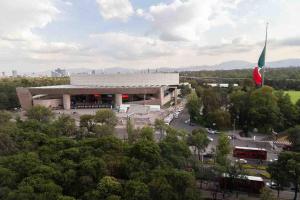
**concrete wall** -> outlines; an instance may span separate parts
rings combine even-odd
[[[19,87],[17,88],[16,89],[17,94],[21,107],[26,110],[30,109],[32,106],[32,97],[31,93],[28,88]]]
[[[80,86],[84,86],[88,85],[93,86],[107,86],[112,87],[121,86],[132,87],[139,86],[162,85],[179,85],[179,74],[177,73],[151,73],[141,74],[135,73],[137,74],[126,74],[94,75],[73,75],[70,77],[70,81],[71,85]]]
[[[39,105],[52,108],[58,108],[62,106],[62,99],[34,99],[33,101],[33,105]]]

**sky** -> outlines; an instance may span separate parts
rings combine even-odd
[[[300,58],[300,29],[298,21],[300,17],[300,0],[26,0],[0,0],[0,71],[10,71],[14,69],[20,71],[44,71],[58,67],[65,68],[83,68],[100,69],[112,67],[123,67],[136,69],[166,67],[175,67],[211,65],[233,60],[243,60],[253,63],[257,61],[264,44],[266,23],[269,23],[267,56],[265,60],[270,61],[292,58]]]

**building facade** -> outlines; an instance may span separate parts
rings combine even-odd
[[[145,74],[120,74],[84,75],[74,75],[70,77],[70,85],[62,85],[38,87],[31,87],[25,88],[21,87],[17,88],[17,94],[22,108],[26,110],[31,108],[34,105],[41,105],[56,109],[69,109],[113,107],[117,107],[123,104],[161,105],[161,106],[172,100],[177,102],[177,88],[179,84],[179,73],[147,73]]]

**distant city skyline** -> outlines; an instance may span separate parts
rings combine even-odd
[[[0,5],[0,71],[9,72],[13,70],[20,72],[37,72],[51,70],[58,67],[65,69],[72,68],[87,68],[97,70],[104,68],[119,67],[138,69],[169,67],[212,65],[232,60],[243,60],[251,63],[255,63],[263,47],[265,23],[269,21],[269,39],[266,60],[271,61],[293,58],[300,58],[300,29],[296,22],[300,15],[300,1],[296,0],[174,0],[71,0],[32,0],[28,1],[18,0],[1,0]]]

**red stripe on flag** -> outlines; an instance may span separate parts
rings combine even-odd
[[[256,66],[253,71],[253,80],[254,80],[256,85],[261,85],[262,83],[262,78],[260,73],[260,69]]]

